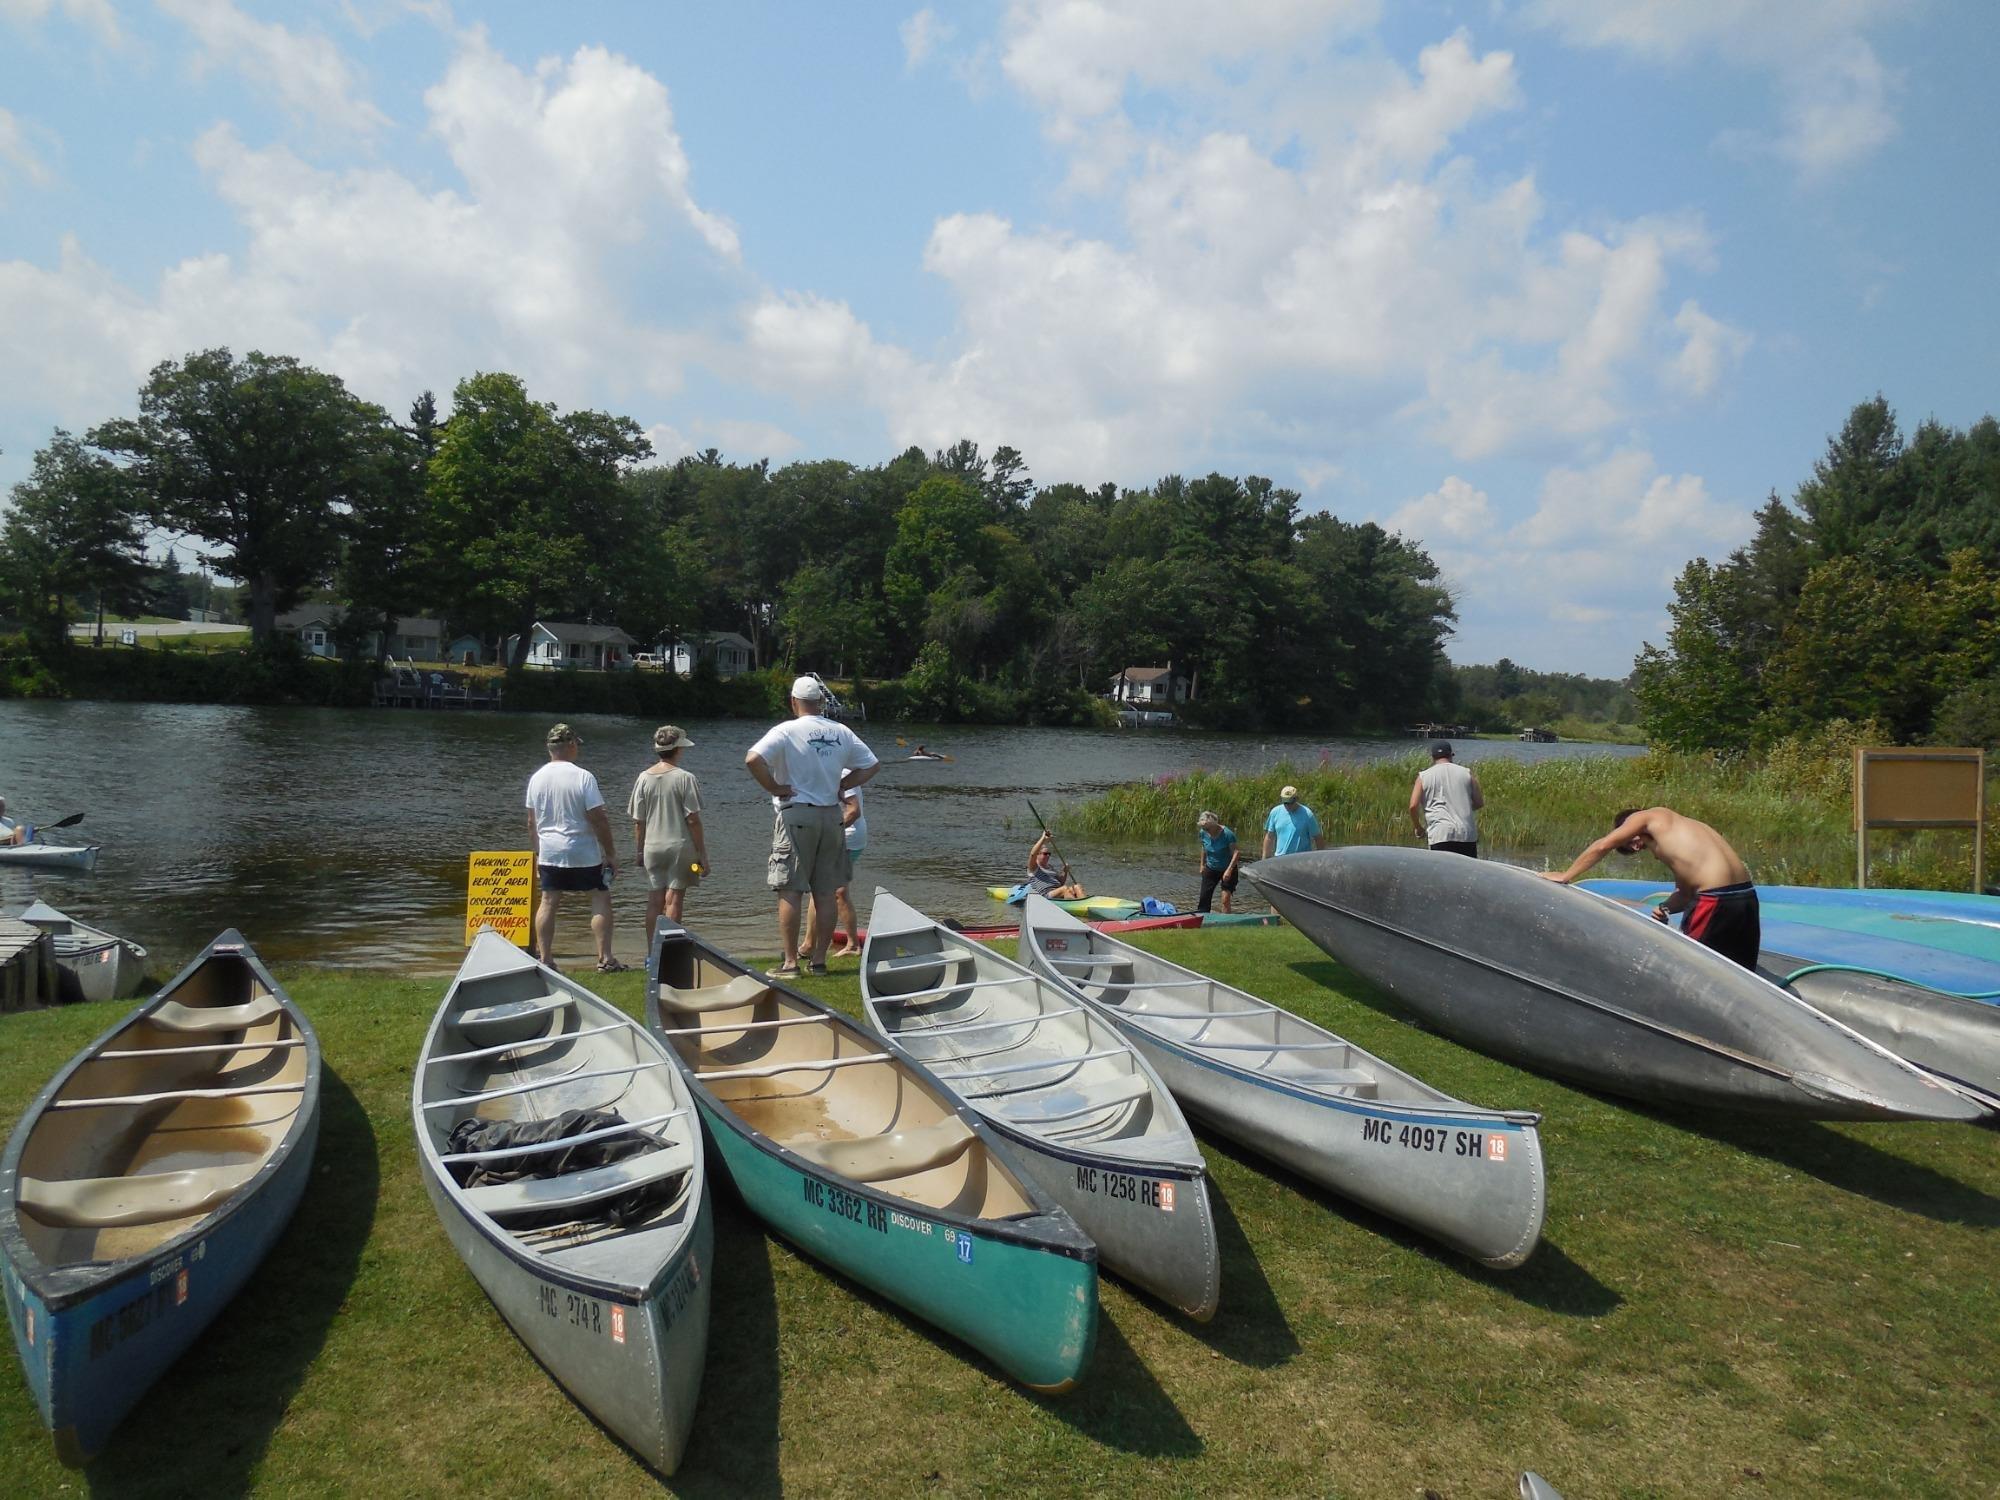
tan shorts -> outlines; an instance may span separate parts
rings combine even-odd
[[[851,878],[851,868],[844,842],[844,833],[838,808],[797,805],[780,810],[775,817],[767,883],[772,890],[799,893],[809,891],[826,900]]]
[[[645,849],[642,857],[651,890],[688,890],[699,884],[700,877],[690,869],[695,860],[692,844],[674,843]]]

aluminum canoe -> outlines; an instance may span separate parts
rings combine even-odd
[[[1883,975],[1812,963],[1801,957],[1766,950],[1760,956],[1760,972],[1826,1014],[1909,1061],[1990,1096],[2000,1096],[2000,1005],[1936,990]]]
[[[1352,847],[1261,860],[1246,872],[1273,905],[1330,955],[1389,992],[1430,1025],[1466,1045],[1610,1092],[1637,1099],[1827,1119],[1979,1119],[1989,1111],[1980,1099],[1864,1038],[1788,992],[1682,935],[1604,899],[1499,863],[1389,847]]]
[[[38,899],[21,911],[18,919],[51,935],[58,972],[59,999],[65,1003],[92,1002],[130,997],[142,987],[147,954],[145,947],[70,917]]]
[[[922,915],[884,890],[876,890],[861,966],[861,993],[869,1021],[899,1052],[931,1068],[1006,1141],[1016,1160],[1096,1240],[1103,1264],[1199,1321],[1213,1316],[1220,1293],[1220,1264],[1203,1155],[1175,1099],[1138,1048],[1063,986]]]
[[[750,1208],[776,1232],[822,1262],[972,1346],[1013,1379],[1046,1392],[1067,1390],[1082,1377],[1094,1345],[1098,1312],[1097,1247],[1070,1216],[1014,1165],[998,1138],[923,1066],[890,1051],[852,1020],[769,976],[758,974],[671,921],[659,922],[647,967],[647,1022],[666,1042],[701,1112],[716,1158]]]
[[[1452,1098],[1313,1023],[1267,1001],[1090,929],[1038,898],[1030,897],[1019,940],[1022,959],[1109,1018],[1134,1044],[1200,1122],[1336,1193],[1409,1226],[1492,1268],[1522,1265],[1539,1241],[1546,1206],[1545,1169],[1535,1112],[1486,1109]]]
[[[692,1099],[662,1044],[623,1012],[488,929],[481,929],[433,1018],[417,1061],[411,1106],[421,1175],[447,1236],[495,1307],[537,1359],[585,1410],[657,1472],[671,1474],[690,1435],[706,1359],[713,1266],[713,1222],[702,1141]],[[453,1154],[448,1137],[462,1119],[537,1122],[569,1110],[608,1110],[622,1119],[598,1139],[639,1139],[650,1149],[621,1160],[560,1174],[466,1187],[454,1172],[539,1154],[533,1146]]]
[[[64,1463],[81,1466],[99,1451],[126,1414],[242,1287],[287,1224],[308,1182],[320,1117],[320,1051],[311,1027],[237,931],[225,931],[173,980],[86,1047],[44,1088],[18,1124],[0,1164],[0,1245],[7,1310],[29,1386]]]

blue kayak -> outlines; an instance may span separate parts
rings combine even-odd
[[[1965,893],[1759,886],[1763,949],[1768,957],[1797,958],[1801,963],[1836,964],[1879,973],[1939,990],[1985,998],[2000,997],[2000,900]],[[1586,880],[1580,887],[1615,900],[1651,904],[1665,898],[1672,886],[1660,881]]]

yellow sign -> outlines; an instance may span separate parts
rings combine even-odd
[[[490,927],[520,947],[531,947],[531,924],[534,896],[534,854],[529,851],[475,851],[470,855],[465,940],[468,946],[480,927]]]

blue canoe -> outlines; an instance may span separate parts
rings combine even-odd
[[[225,931],[175,979],[83,1050],[44,1088],[20,1121],[0,1162],[0,1236],[7,1310],[28,1384],[64,1462],[80,1466],[99,1450],[123,1417],[238,1291],[287,1224],[308,1180],[319,1119],[320,1051],[314,1032],[238,932]]]
[[[1802,964],[1833,964],[1885,975],[1952,994],[1991,998],[2000,993],[2000,900],[1963,893],[1759,886],[1763,947],[1769,963],[1774,955],[1797,959]],[[1618,901],[1652,903],[1664,899],[1672,887],[1660,881],[1594,880],[1579,882],[1580,887]]]

